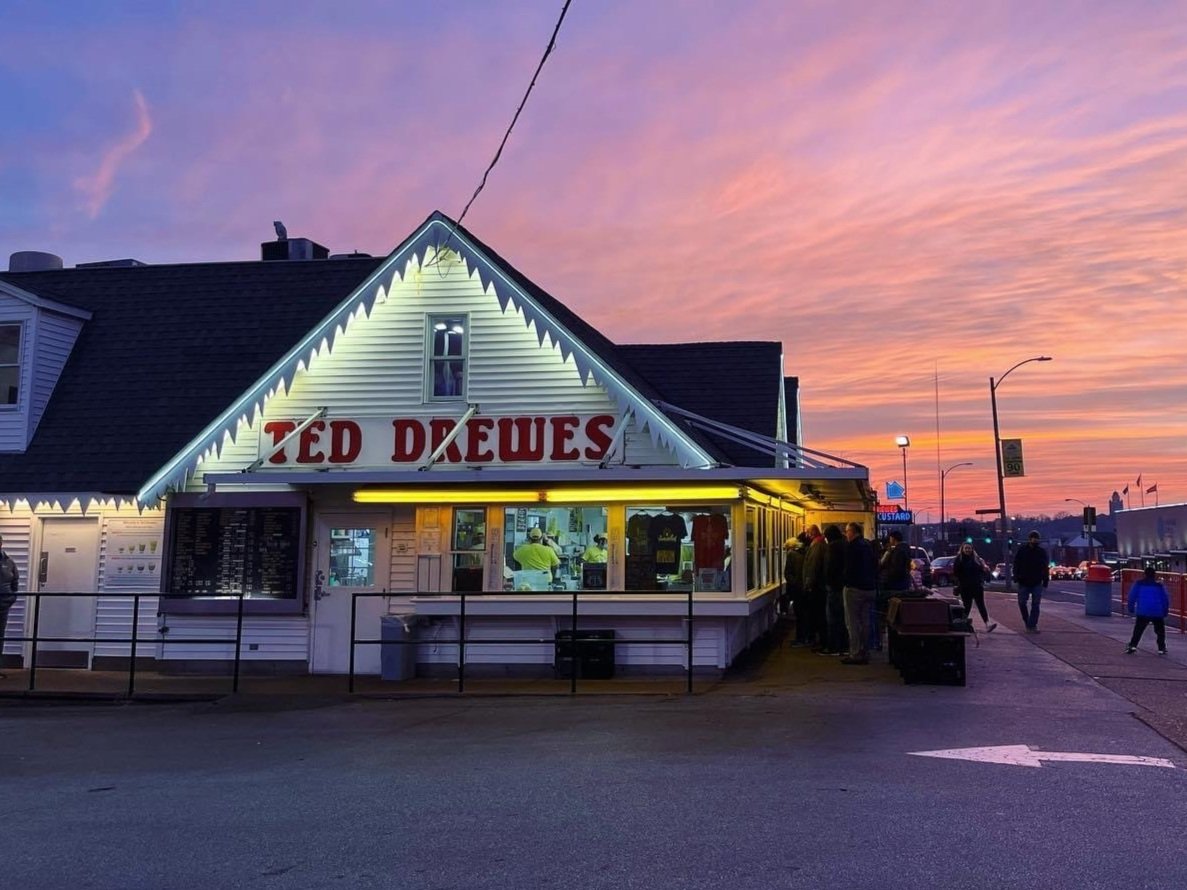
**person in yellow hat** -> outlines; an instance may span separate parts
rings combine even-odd
[[[528,540],[514,550],[512,556],[522,569],[529,570],[544,570],[549,571],[551,575],[558,566],[560,561],[554,549],[543,542],[543,531],[538,527],[534,527],[528,530]]]

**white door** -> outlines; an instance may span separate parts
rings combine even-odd
[[[388,590],[390,581],[391,513],[369,513],[319,514],[316,525],[314,581],[313,586],[312,656],[311,671],[315,673],[346,673],[349,668],[351,641],[351,602],[357,600],[354,637],[377,640],[380,635],[380,616],[387,612],[387,599],[382,596],[352,596],[357,593],[382,593]],[[357,645],[355,649],[355,673],[360,674],[379,674],[380,654],[378,645]]]
[[[42,524],[42,539],[37,568],[37,591],[47,593],[68,593],[95,591],[98,563],[99,528],[97,519],[45,519]],[[75,597],[41,596],[38,617],[38,637],[93,637],[95,633],[95,596]],[[38,642],[37,662],[39,667],[89,668],[94,645],[89,642]]]

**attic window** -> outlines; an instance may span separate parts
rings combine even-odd
[[[458,315],[445,316],[429,316],[427,320],[428,355],[427,368],[429,377],[426,388],[429,398],[435,400],[465,399],[465,368],[468,345],[467,338],[467,317]]]
[[[17,405],[19,398],[19,387],[21,366],[20,355],[22,326],[18,324],[0,324],[0,405]]]

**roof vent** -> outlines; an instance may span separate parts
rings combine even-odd
[[[328,255],[328,249],[317,243],[305,238],[288,239],[287,230],[282,221],[276,220],[273,224],[277,237],[276,241],[261,243],[261,259],[265,261],[326,259]]]
[[[372,258],[372,255],[367,253],[356,251],[346,254],[333,254],[329,256],[329,259],[334,260],[351,259]]]
[[[123,259],[107,260],[76,264],[76,268],[121,268],[145,266],[146,264],[138,260],[131,258],[125,258]]]
[[[60,270],[64,267],[62,258],[52,253],[37,251],[19,251],[10,254],[9,267],[9,272],[32,272],[37,271]]]

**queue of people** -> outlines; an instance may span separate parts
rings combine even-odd
[[[792,646],[809,646],[817,654],[841,656],[843,665],[868,665],[870,649],[881,649],[888,599],[922,588],[920,573],[900,530],[889,531],[884,546],[866,538],[861,523],[849,522],[842,529],[832,524],[823,530],[813,524],[804,533],[785,542],[784,588],[780,610],[796,624]],[[985,600],[985,582],[990,569],[969,544],[964,544],[954,562],[955,590],[969,620],[975,605],[987,632],[997,629],[997,623],[990,620]],[[1037,623],[1037,601],[1033,620]]]

